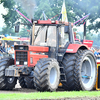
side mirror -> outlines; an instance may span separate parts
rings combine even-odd
[[[67,33],[69,32],[69,26],[65,26],[64,28],[64,32]]]
[[[19,31],[19,25],[15,25],[15,33],[18,33]]]

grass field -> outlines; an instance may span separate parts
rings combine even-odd
[[[86,96],[91,97],[95,97],[100,96],[100,91],[73,91],[71,92],[42,92],[28,93],[1,93],[0,96],[0,100],[17,100],[15,99],[19,100],[22,99],[20,100],[26,99],[24,100],[29,99],[55,99],[59,98],[72,97],[82,97]]]

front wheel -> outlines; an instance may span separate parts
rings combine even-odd
[[[31,89],[35,89],[33,79],[33,77],[25,77],[24,79],[26,84],[27,88]],[[31,74],[31,76],[35,75],[34,74],[33,70],[30,74]]]
[[[54,59],[50,58],[42,58],[44,59],[40,59],[37,63],[34,70],[34,86],[35,86],[37,90],[42,91],[55,91],[58,87],[60,78],[60,74],[58,62]]]
[[[13,58],[8,57],[6,58],[0,59],[0,89],[5,90],[10,90],[14,88],[17,82],[17,78],[13,77],[6,77],[5,74],[5,69],[9,67],[9,66],[14,64],[14,62]]]
[[[19,77],[18,80],[19,78],[19,83],[22,88],[27,88],[27,87],[24,77]]]
[[[24,88],[35,89],[33,79],[33,77],[31,77],[25,76],[27,77],[19,77],[19,82],[21,87]],[[29,74],[31,74],[31,76],[33,76],[34,72],[33,71]]]

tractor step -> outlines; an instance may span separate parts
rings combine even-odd
[[[61,73],[60,75],[65,75],[65,73]]]
[[[66,82],[66,74],[65,76],[64,68],[62,67],[60,67],[60,74],[61,72],[60,77],[60,82]]]
[[[62,82],[66,82],[66,80],[59,80]]]

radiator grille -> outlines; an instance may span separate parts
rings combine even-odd
[[[24,62],[27,61],[27,52],[16,51],[16,61],[19,61],[19,65],[24,65]]]

